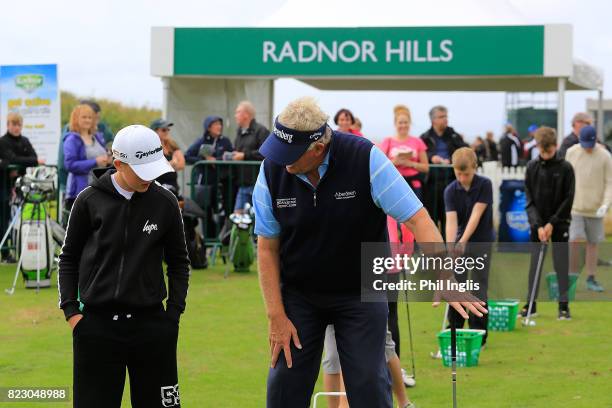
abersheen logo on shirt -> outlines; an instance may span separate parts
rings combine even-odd
[[[357,194],[355,190],[351,191],[341,192],[336,192],[334,195],[335,199],[338,200],[351,199],[355,198]]]
[[[280,209],[283,208],[287,208],[296,207],[297,205],[297,201],[295,197],[291,198],[282,198],[276,199],[276,207]]]
[[[149,220],[147,220],[143,228],[143,232],[145,232],[149,234],[150,235],[152,231],[157,231],[158,229],[158,228],[157,224],[149,224]]]

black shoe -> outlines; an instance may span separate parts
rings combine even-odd
[[[598,258],[597,262],[597,266],[612,266],[612,261],[610,260],[606,260],[600,259]]]
[[[11,254],[8,254],[3,258],[2,262],[10,264],[17,263],[17,259]]]
[[[559,304],[558,319],[559,320],[571,320],[571,316],[568,304],[566,303],[564,304]]]
[[[520,317],[525,318],[528,316],[529,303],[528,303],[524,305],[519,314]],[[532,305],[531,312],[531,317],[535,317],[537,316],[536,307],[536,303],[535,301]]]

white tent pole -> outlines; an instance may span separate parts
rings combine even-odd
[[[272,128],[272,127],[274,123],[274,106],[275,84],[275,79],[271,79],[270,81],[271,83],[269,91],[269,100],[268,113],[269,111],[268,118],[268,128]]]
[[[603,87],[598,90],[598,95],[597,118],[597,134],[599,139],[603,142],[605,142],[605,136],[603,133],[604,120],[603,101]]]
[[[162,84],[162,117],[165,119],[169,118],[168,117],[168,98],[169,86],[170,78],[168,77],[163,77],[161,78]]]
[[[564,124],[565,106],[565,102],[564,97],[566,85],[566,79],[562,77],[558,77],[558,98],[557,121],[557,141],[559,146],[560,146],[564,137]]]

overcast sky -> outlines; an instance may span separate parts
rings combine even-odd
[[[3,17],[0,27],[0,64],[22,64],[55,63],[59,65],[60,88],[83,96],[108,97],[128,104],[161,107],[162,92],[160,80],[150,75],[150,30],[152,26],[206,27],[215,26],[235,27],[276,26],[386,26],[533,24],[571,23],[574,30],[574,55],[602,69],[606,78],[605,95],[612,97],[612,25],[608,22],[612,11],[612,2],[592,0],[440,0],[436,1],[390,0],[288,0],[234,1],[230,7],[227,2],[206,0],[105,0],[100,2],[28,0],[26,5],[16,6],[13,1],[0,0]],[[324,109],[332,115],[339,107],[348,107],[364,121],[364,134],[377,140],[392,133],[392,107],[399,102],[408,105],[413,113],[413,134],[419,134],[428,127],[427,111],[433,104],[443,104],[449,107],[451,125],[470,139],[490,129],[498,134],[504,122],[504,93],[394,92],[321,92],[292,79],[282,79],[276,83],[275,112],[279,112],[288,101],[301,95],[313,95],[319,99]],[[566,130],[572,113],[585,109],[585,98],[596,98],[596,92],[572,92],[566,99]]]

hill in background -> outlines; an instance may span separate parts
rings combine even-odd
[[[74,107],[83,99],[93,100],[99,104],[102,110],[101,115],[102,120],[110,127],[113,133],[130,124],[140,124],[148,126],[155,119],[160,118],[162,114],[161,110],[147,107],[135,107],[123,105],[122,103],[107,99],[101,98],[93,98],[77,96],[69,92],[61,91],[61,122],[63,127],[69,121],[70,115]]]

